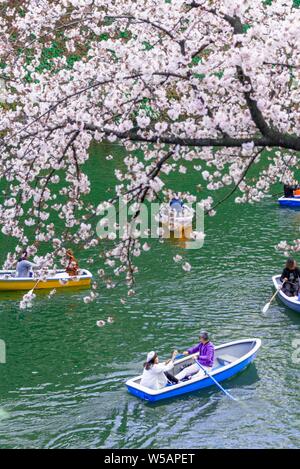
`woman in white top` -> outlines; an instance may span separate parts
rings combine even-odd
[[[167,382],[170,381],[174,384],[178,384],[178,380],[172,375],[169,372],[174,366],[173,362],[178,352],[174,351],[172,355],[172,358],[164,363],[160,364],[157,353],[152,351],[147,354],[147,360],[144,364],[144,369],[140,385],[157,390],[162,388],[166,386]]]

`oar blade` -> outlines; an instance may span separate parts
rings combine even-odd
[[[262,312],[263,314],[267,312],[270,306],[270,302],[266,303],[262,310]]]

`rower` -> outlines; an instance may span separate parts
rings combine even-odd
[[[71,249],[67,249],[66,254],[68,263],[66,268],[66,272],[71,276],[77,276],[79,272],[79,266],[77,261]]]
[[[16,268],[16,277],[23,278],[29,278],[33,277],[33,273],[32,269],[33,267],[37,267],[37,265],[29,261],[28,260],[28,254],[26,250],[24,250],[20,259],[18,260]]]
[[[201,375],[205,375],[204,369],[209,372],[211,371],[214,363],[214,354],[215,348],[212,342],[210,342],[209,336],[206,331],[201,331],[199,335],[199,342],[196,346],[192,347],[183,353],[183,355],[189,355],[193,354],[198,353],[193,364],[185,368],[175,376],[179,381],[183,380],[197,374],[197,377],[201,377]]]
[[[299,291],[300,279],[300,270],[297,266],[296,261],[292,258],[287,258],[286,265],[284,269],[280,278],[281,282],[283,282],[282,290],[288,297],[292,296],[297,295]]]

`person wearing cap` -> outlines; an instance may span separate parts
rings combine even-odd
[[[280,279],[283,284],[282,291],[288,296],[292,296],[297,295],[299,291],[300,275],[300,271],[295,260],[292,258],[287,258],[286,265],[283,271]]]
[[[33,263],[29,261],[28,260],[28,255],[27,251],[23,251],[21,258],[18,260],[16,268],[16,277],[21,278],[28,278],[33,276],[32,269],[32,268],[37,266]]]
[[[144,364],[144,368],[142,377],[140,385],[156,390],[165,387],[169,380],[173,384],[177,384],[178,380],[172,375],[168,372],[174,367],[174,360],[178,352],[174,351],[170,360],[169,360],[164,363],[159,363],[159,359],[157,353],[152,351],[147,354],[147,359]]]
[[[208,334],[206,331],[201,331],[199,336],[200,342],[195,346],[182,353],[185,355],[189,355],[193,354],[198,353],[194,363],[180,371],[175,377],[180,381],[191,376],[192,375],[199,374],[199,377],[204,374],[204,372],[199,365],[199,364],[209,372],[212,368],[214,363],[214,345],[210,342]]]

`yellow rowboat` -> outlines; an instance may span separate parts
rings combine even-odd
[[[24,278],[20,277],[16,277],[16,272],[12,270],[0,271],[0,291],[7,291],[30,290],[35,287],[35,290],[42,289],[51,289],[89,286],[93,275],[86,269],[80,269],[78,276],[70,276],[63,270],[59,270],[52,274],[50,274],[44,279],[38,282],[39,278],[37,277]]]

